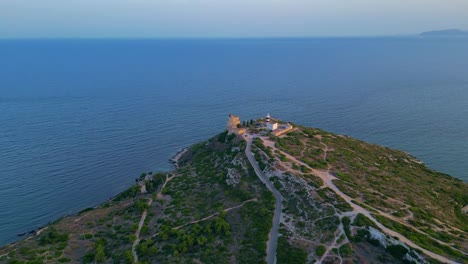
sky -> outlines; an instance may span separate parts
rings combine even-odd
[[[332,36],[356,36],[412,34],[430,30],[455,28],[468,29],[468,0],[463,0],[0,0],[0,38],[190,38],[221,37],[309,37]]]

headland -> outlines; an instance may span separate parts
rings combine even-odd
[[[463,209],[468,203],[468,185],[462,181],[430,169],[409,154],[318,129],[284,122],[269,115],[257,120],[241,121],[239,116],[230,115],[224,132],[181,151],[172,159],[177,168],[170,172],[142,174],[133,186],[102,205],[56,221],[26,239],[0,249],[0,263],[188,263],[346,263],[370,261],[376,263],[463,263],[468,261],[468,216]]]

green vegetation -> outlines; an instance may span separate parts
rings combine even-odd
[[[234,151],[235,148],[243,149],[246,144],[232,136],[223,133],[209,141],[203,146],[196,146],[190,149],[190,154],[193,158],[167,186],[165,193],[171,197],[170,203],[164,204],[164,214],[159,217],[154,232],[159,232],[158,236],[153,237],[154,245],[158,250],[155,258],[162,262],[185,262],[191,259],[196,258],[205,263],[225,263],[230,257],[234,257],[242,263],[261,263],[265,258],[266,242],[271,225],[271,221],[274,202],[273,196],[266,189],[254,173],[242,151]],[[258,199],[247,203],[243,207],[224,213],[224,208],[236,206],[252,198]],[[184,225],[185,223],[202,219],[213,214],[212,218],[193,224]],[[233,165],[232,160],[243,163],[245,166]],[[228,169],[230,175],[238,179],[226,177]],[[139,254],[143,261],[148,258]]]
[[[138,194],[140,189],[138,185],[135,185],[130,188],[117,195],[113,200],[114,201],[119,201],[123,200],[127,198],[131,198],[134,197]]]
[[[324,245],[320,245],[316,247],[315,251],[316,255],[320,257],[323,256],[323,255],[326,251],[326,247]]]
[[[279,237],[278,242],[277,261],[278,264],[284,263],[287,264],[301,264],[306,263],[307,257],[307,252],[304,250],[290,245],[286,238],[282,237]]]
[[[335,193],[334,191],[327,187],[317,190],[317,194],[326,202],[333,204],[335,208],[343,212],[347,212],[352,211],[352,207],[342,198]]]
[[[310,174],[304,174],[303,177],[305,177],[307,180],[309,185],[318,189],[319,188],[323,186],[323,181],[320,177]]]
[[[379,230],[379,229],[372,220],[371,220],[366,216],[360,213],[358,213],[355,218],[353,222],[353,225],[359,227],[363,227],[370,226],[374,228]]]
[[[140,199],[142,198],[138,199],[134,202],[134,206],[137,212],[142,213],[143,213],[143,211],[149,208],[148,201],[145,199]]]
[[[94,256],[96,262],[98,263],[102,263],[105,261],[106,257],[104,250],[104,240],[98,240],[96,243],[95,248],[95,252]]]
[[[428,237],[428,236],[420,233],[411,228],[380,215],[375,215],[376,219],[381,223],[387,227],[392,229],[403,235],[418,245],[428,250],[437,254],[448,256],[454,258],[458,260],[468,261],[468,257],[462,253],[446,245],[441,244]]]
[[[339,249],[339,254],[343,257],[347,257],[352,256],[353,252],[353,251],[350,245],[349,244],[346,244],[342,245]]]
[[[275,141],[278,148],[312,167],[320,169],[328,168],[337,178],[334,183],[340,190],[353,199],[353,203],[357,204],[373,213],[385,212],[401,219],[426,235],[411,229],[413,234],[407,236],[418,245],[442,254],[460,259],[460,251],[464,252],[468,251],[468,214],[461,213],[461,208],[468,203],[468,185],[462,181],[449,176],[429,169],[423,164],[408,154],[403,152],[376,145],[366,143],[349,137],[332,134],[318,129],[297,126],[298,130],[282,138],[270,137]],[[324,201],[336,205],[341,203],[328,190],[322,189],[317,192]],[[374,224],[359,215],[353,224],[361,228],[368,226],[376,228]],[[458,251],[444,246],[431,238],[447,243],[453,244]],[[404,232],[402,227],[386,223],[389,227],[399,232]],[[309,181],[309,185],[316,188],[321,185]],[[360,239],[364,239],[366,234],[362,233]],[[348,209],[342,207],[339,211]],[[347,208],[347,203],[342,204]],[[301,168],[296,165],[295,169]]]
[[[39,239],[39,245],[41,246],[59,243],[61,242],[64,243],[68,242],[69,236],[68,234],[63,234],[59,233],[56,229],[52,228],[46,234]]]
[[[398,259],[402,259],[409,251],[404,246],[400,245],[390,245],[386,247],[386,250],[393,256]]]
[[[382,231],[365,214],[356,214],[350,204],[330,188],[324,186],[323,180],[314,174],[316,169],[328,170],[337,177],[332,181],[338,189],[353,199],[353,203],[370,211],[379,222],[405,236],[421,247],[460,262],[468,262],[466,254],[468,242],[468,216],[460,211],[468,202],[468,189],[465,183],[443,174],[432,171],[406,153],[370,144],[344,136],[335,135],[318,129],[296,126],[295,130],[281,137],[269,136],[279,150],[269,147],[258,136],[253,142],[252,151],[260,167],[283,197],[281,233],[278,242],[277,263],[296,263],[315,262],[323,257],[328,264],[341,258],[343,263],[350,263],[359,259],[382,263],[399,263],[406,254],[419,258],[413,249],[393,244],[393,238],[383,237],[389,244],[373,238],[372,228]],[[178,169],[170,173],[150,172],[137,175],[135,184],[97,208],[87,208],[75,215],[66,217],[52,223],[32,239],[25,240],[9,247],[0,248],[0,263],[133,263],[132,244],[137,238],[136,231],[143,212],[146,211],[146,218],[139,233],[139,242],[135,249],[140,263],[265,263],[266,243],[271,228],[275,201],[274,196],[257,177],[244,154],[246,143],[240,136],[230,135],[226,131],[208,140],[191,146],[184,155]],[[313,170],[286,156],[283,151],[313,168]],[[251,129],[255,121],[243,121],[242,126]],[[383,212],[394,217],[398,222],[382,216]],[[144,183],[147,193],[141,193],[140,188]],[[326,247],[333,247],[325,257]],[[169,179],[167,184],[163,190],[161,185]]]
[[[265,258],[266,243],[272,224],[272,212],[274,209],[274,198],[271,192],[264,190],[261,194],[262,200],[261,198],[262,204],[256,203],[252,203],[248,204],[241,209],[241,216],[244,223],[248,223],[252,228],[246,233],[246,237],[242,245],[242,249],[239,255],[240,263],[263,263]]]
[[[433,218],[446,220],[455,227],[463,230],[468,231],[468,216],[460,213],[460,207],[468,203],[468,186],[459,180],[430,170],[422,164],[418,163],[414,158],[405,153],[345,137],[335,137],[327,136],[322,139],[328,147],[335,150],[328,153],[328,158],[333,159],[332,170],[340,180],[347,183],[339,185],[340,189],[363,204],[367,204],[382,211],[394,210],[398,211],[404,206],[402,202],[413,206],[409,209],[414,213],[413,220],[427,227],[438,224]],[[349,188],[343,186],[348,184]]]

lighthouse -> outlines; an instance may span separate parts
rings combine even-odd
[[[278,123],[274,122],[269,122],[271,121],[271,117],[269,113],[268,113],[266,117],[266,126],[267,130],[273,131],[278,129]]]

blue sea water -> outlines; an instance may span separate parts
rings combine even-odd
[[[425,162],[429,167],[468,181],[468,39],[429,39],[409,38],[368,38],[215,40],[0,40],[0,245],[16,240],[16,234],[41,226],[60,217],[103,202],[131,185],[141,172],[172,169],[167,160],[181,148],[205,139],[223,130],[229,113],[239,114],[245,120],[261,117],[270,112],[274,117],[355,137],[367,141],[406,151]]]

